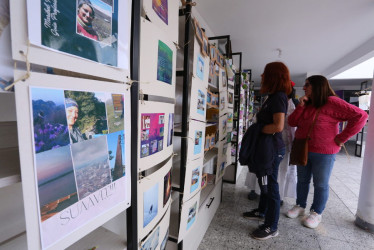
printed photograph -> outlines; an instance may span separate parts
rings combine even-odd
[[[202,147],[202,131],[195,131],[195,140],[194,151],[194,155],[201,153]]]
[[[222,74],[222,85],[223,87],[227,87],[227,80],[226,73],[223,69]]]
[[[155,12],[166,25],[168,25],[168,0],[152,0],[152,7]]]
[[[195,34],[199,43],[202,44],[203,42],[203,32],[196,18],[194,18],[194,22]]]
[[[38,153],[65,146],[70,144],[69,132],[65,110],[64,99],[64,90],[42,88],[30,87],[32,106],[34,141],[35,153]]]
[[[172,144],[173,135],[174,125],[174,113],[170,113],[169,115],[168,130],[167,146],[173,145]]]
[[[170,197],[171,191],[171,171],[169,171],[164,177],[164,189],[163,202],[163,206],[165,206],[168,201]]]
[[[111,174],[111,180],[112,182],[124,176],[125,176],[125,142],[124,131],[117,131],[119,132],[112,133],[107,135],[108,153],[109,162]]]
[[[232,123],[233,121],[233,113],[228,113],[227,120],[228,123]]]
[[[197,113],[203,115],[204,115],[205,111],[205,94],[202,92],[204,91],[198,90],[197,103]]]
[[[206,135],[204,147],[204,151],[208,151],[210,147],[210,143],[211,137],[208,135],[207,137]]]
[[[198,187],[199,183],[200,169],[200,167],[197,168],[193,170],[192,169],[191,185],[190,189],[190,193],[194,192]]]
[[[105,104],[108,98],[108,96],[104,93],[85,92],[77,91],[69,91],[65,90],[65,99],[66,115],[70,136],[71,142],[74,143],[79,142],[90,139],[95,138],[104,134],[108,134],[107,118],[106,113],[106,109]]]
[[[220,103],[220,107],[222,111],[225,107],[226,100],[225,96],[225,92],[222,92],[220,96],[220,100],[221,98]]]
[[[76,10],[77,14],[76,21],[76,33],[87,38],[91,39],[95,41],[99,41],[107,44],[111,44],[112,26],[112,0],[107,1],[95,0],[76,0],[77,6]]]
[[[208,43],[208,39],[204,34],[203,39],[203,43],[201,47],[201,53],[205,56],[209,56],[209,48]]]
[[[210,46],[210,58],[212,63],[214,63],[215,60],[216,62],[216,50],[215,46],[211,45]]]
[[[111,172],[109,164],[108,155],[108,150],[107,141],[105,135],[97,138],[90,140],[77,143],[71,145],[72,155],[73,160],[79,199],[82,199],[87,196],[93,193],[111,183]]]
[[[228,102],[229,104],[233,104],[233,98],[234,100],[233,96],[233,93],[229,92],[228,93]]]
[[[14,67],[14,62],[12,56],[12,52],[10,24],[10,17],[9,0],[0,0],[0,59],[0,92],[7,91],[14,91],[14,87],[10,88],[9,90],[5,90],[5,88],[12,84],[14,80],[14,73],[13,75]]]
[[[200,54],[199,54],[197,58],[196,73],[199,78],[203,81],[204,79],[204,61]]]
[[[165,250],[166,248],[167,243],[169,234],[169,228],[168,228],[166,233],[160,246],[160,250]]]
[[[65,146],[37,154],[35,158],[36,164],[38,191],[38,196],[41,220],[42,222],[50,218],[66,208],[72,205],[78,201],[76,185],[72,160],[70,150],[70,146]]]
[[[146,130],[142,130],[141,133],[141,141],[148,140],[149,138],[149,129],[144,129]]]
[[[118,66],[118,9],[118,0],[87,0],[65,1],[60,1],[40,0],[41,18],[41,44],[52,49],[77,56],[104,64],[114,66]]]
[[[159,241],[160,227],[156,227],[158,228],[153,232],[152,233],[144,243],[141,247],[141,250],[155,250],[159,243]]]
[[[149,113],[141,115],[141,158],[154,154],[163,150],[164,132],[164,120],[165,113]]]
[[[149,155],[149,144],[145,144],[141,145],[141,157],[144,157]]]
[[[215,145],[215,140],[216,136],[212,136],[210,142],[210,148],[213,148]]]
[[[124,96],[121,94],[109,94],[111,98],[107,98],[105,103],[106,105],[107,119],[108,121],[109,133],[112,133],[124,130]]]
[[[209,91],[207,91],[207,104],[210,104],[211,106],[212,98],[212,93]]]
[[[143,228],[147,226],[156,216],[158,212],[158,188],[159,184],[157,182],[155,185],[148,190],[143,193]]]
[[[222,133],[225,134],[226,133],[227,125],[227,120],[225,119],[223,120],[222,121]]]
[[[202,190],[207,184],[207,173],[204,173],[202,176],[201,185]]]
[[[197,202],[195,202],[195,203],[191,208],[190,206],[188,216],[187,223],[187,230],[191,227],[194,222],[196,218]]]
[[[157,80],[164,82],[168,84],[172,84],[172,79],[173,59],[173,52],[166,44],[159,40],[158,45],[158,50],[157,71]]]

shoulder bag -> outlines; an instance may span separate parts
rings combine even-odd
[[[299,139],[295,138],[293,141],[291,150],[290,155],[290,160],[289,164],[292,165],[306,166],[308,159],[308,141],[310,140],[310,136],[315,123],[320,111],[320,107],[317,111],[312,124],[310,127],[306,138]]]

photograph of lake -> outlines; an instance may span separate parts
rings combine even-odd
[[[42,221],[47,219],[78,201],[76,194],[77,192],[70,150],[70,146],[65,146],[37,154],[36,155],[36,166],[37,170],[38,192],[39,202],[41,213]]]

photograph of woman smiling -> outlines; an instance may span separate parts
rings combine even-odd
[[[77,21],[77,33],[88,38],[98,41],[98,36],[97,32],[93,29],[92,23],[95,17],[95,11],[92,4],[90,0],[81,0],[78,2]]]

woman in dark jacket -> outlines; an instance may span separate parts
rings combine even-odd
[[[246,214],[256,213],[263,214],[265,218],[264,224],[262,225],[251,234],[253,238],[262,240],[277,236],[278,234],[278,225],[280,205],[279,187],[277,181],[279,165],[285,154],[285,147],[281,133],[283,129],[288,105],[288,100],[287,96],[292,92],[289,71],[286,65],[281,62],[273,62],[266,65],[262,75],[261,88],[261,93],[268,94],[268,99],[265,101],[257,115],[257,122],[264,124],[262,131],[263,134],[273,135],[274,156],[271,173],[258,180],[261,188],[261,195],[258,209],[243,214],[247,218]]]

